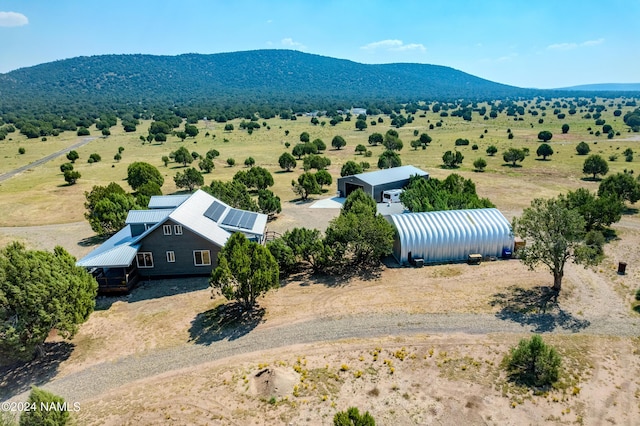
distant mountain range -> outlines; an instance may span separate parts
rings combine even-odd
[[[640,83],[602,83],[600,84],[594,84],[580,85],[568,87],[557,89],[557,90],[580,91],[588,91],[621,92],[640,92]]]
[[[60,98],[71,100],[117,101],[138,102],[158,101],[187,102],[197,100],[243,99],[247,102],[305,101],[310,99],[343,101],[394,100],[406,101],[435,99],[480,98],[502,98],[529,94],[530,90],[496,83],[444,66],[402,63],[394,64],[370,65],[289,50],[257,50],[251,51],[205,55],[199,54],[187,54],[175,56],[129,55],[105,55],[67,59],[16,70],[0,76],[0,102],[10,99],[20,101],[34,97]]]
[[[187,54],[175,56],[131,55],[105,55],[61,60],[0,74],[0,110],[31,109],[36,108],[40,111],[59,112],[70,106],[74,108],[130,108],[134,106],[148,107],[152,105],[214,106],[217,111],[242,104],[243,111],[254,105],[300,110],[339,105],[365,105],[372,102],[400,102],[465,99],[472,100],[488,100],[534,96],[538,94],[553,96],[553,91],[520,88],[490,81],[444,66],[403,63],[372,65],[288,50],[258,50],[207,55]]]

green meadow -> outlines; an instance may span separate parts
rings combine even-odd
[[[370,162],[371,170],[377,170],[378,157],[384,150],[383,146],[370,146],[367,141],[370,134],[375,132],[383,134],[392,127],[389,115],[367,116],[368,127],[362,131],[355,129],[355,117],[331,127],[328,117],[318,117],[322,124],[312,125],[310,116],[298,116],[295,121],[276,118],[257,121],[263,126],[251,134],[239,128],[241,120],[230,121],[236,130],[224,131],[225,122],[201,121],[197,124],[199,134],[182,142],[177,136],[169,136],[165,143],[143,143],[139,136],[146,136],[150,121],[140,122],[136,132],[125,133],[120,124],[111,128],[111,136],[104,138],[94,126],[90,128],[92,141],[77,150],[80,156],[74,167],[82,176],[75,185],[67,186],[59,167],[67,161],[64,155],[0,182],[1,226],[27,226],[83,221],[85,192],[95,186],[116,182],[130,191],[125,179],[128,165],[135,161],[144,161],[156,166],[164,176],[163,194],[177,193],[173,178],[183,167],[171,161],[166,167],[161,158],[183,146],[204,156],[209,149],[217,149],[221,155],[215,159],[215,170],[205,175],[205,185],[214,179],[230,180],[236,172],[245,168],[244,159],[253,156],[256,165],[267,168],[274,176],[275,184],[272,190],[281,197],[283,204],[294,201],[295,196],[291,189],[291,181],[303,172],[301,159],[293,172],[283,172],[278,165],[278,157],[295,146],[302,132],[308,132],[311,140],[321,138],[328,147],[323,154],[332,160],[329,170],[335,181],[324,193],[313,198],[332,196],[336,194],[335,180],[339,177],[342,165],[349,160]],[[630,170],[640,171],[640,135],[630,132],[622,117],[635,107],[621,106],[622,115],[616,117],[613,113],[624,100],[598,98],[589,105],[604,105],[601,118],[619,134],[610,139],[602,132],[602,125],[596,125],[594,118],[583,118],[590,106],[577,107],[576,114],[570,115],[567,107],[558,108],[566,117],[559,120],[554,113],[554,100],[537,103],[531,100],[517,102],[527,110],[523,116],[510,117],[503,111],[497,117],[486,120],[475,111],[470,122],[458,117],[441,117],[439,113],[418,111],[413,121],[396,130],[405,147],[399,152],[403,164],[412,164],[425,170],[435,177],[443,177],[453,172],[472,178],[480,195],[488,197],[500,208],[507,212],[516,213],[528,205],[532,198],[552,196],[581,186],[596,190],[598,183],[586,180],[581,168],[586,157],[577,155],[575,147],[581,140],[588,143],[592,154],[600,154],[609,163],[609,174]],[[65,149],[83,139],[70,131],[45,140],[27,139],[16,131],[0,142],[0,174],[29,164],[49,154]],[[539,160],[535,154],[540,143],[536,135],[543,130],[549,131],[554,135],[549,142],[555,153],[546,161]],[[516,167],[506,166],[501,154],[510,147],[529,149],[530,155]],[[463,164],[458,169],[444,169],[441,164],[444,151],[456,149],[464,155]],[[409,144],[422,133],[427,133],[434,139],[427,148],[414,150]],[[331,147],[331,141],[338,134],[348,142],[344,148],[336,150]],[[473,161],[481,157],[488,162],[483,173],[474,171]],[[357,144],[364,144],[371,153],[369,157],[354,153]],[[638,151],[631,162],[626,162],[622,152],[628,148]],[[91,153],[98,153],[103,160],[90,165],[87,161]],[[488,156],[485,149],[493,144],[499,149],[495,156]],[[457,138],[469,139],[470,145],[454,147]],[[536,105],[546,107],[534,117],[529,111]],[[124,148],[120,162],[113,159],[120,146]],[[236,166],[228,167],[226,158],[235,158]],[[564,135],[561,130],[563,124],[569,124],[569,131]],[[513,133],[513,139],[508,139],[508,129]],[[615,161],[608,160],[613,155],[619,156]],[[569,104],[573,99],[568,99],[559,102]],[[25,154],[18,154],[21,147],[25,149]],[[197,168],[198,159],[190,165]]]

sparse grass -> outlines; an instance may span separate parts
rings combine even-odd
[[[301,160],[293,173],[282,173],[277,162],[279,155],[286,150],[284,143],[289,142],[293,146],[298,142],[300,133],[307,131],[312,139],[320,138],[328,144],[335,135],[343,135],[348,145],[340,150],[327,149],[324,153],[332,162],[329,171],[336,181],[342,164],[349,160],[360,161],[361,157],[354,152],[355,145],[362,143],[372,151],[374,161],[383,150],[382,146],[368,147],[367,138],[373,132],[383,133],[390,128],[388,116],[384,123],[369,127],[363,132],[356,130],[353,122],[343,122],[335,126],[313,126],[305,116],[295,121],[274,118],[265,120],[272,130],[261,128],[250,135],[244,131],[223,132],[224,125],[212,122],[197,124],[200,134],[183,142],[173,135],[163,144],[141,142],[138,136],[146,134],[150,121],[141,122],[136,133],[124,133],[120,125],[111,129],[112,135],[105,139],[100,137],[79,149],[80,158],[75,164],[82,177],[73,187],[58,186],[64,182],[58,166],[67,160],[62,157],[2,183],[0,187],[0,201],[8,213],[0,219],[0,226],[51,223],[64,223],[82,220],[84,193],[94,185],[105,185],[114,180],[129,189],[124,182],[127,166],[133,161],[145,161],[157,167],[165,177],[164,194],[176,192],[173,177],[181,168],[170,162],[166,168],[160,158],[183,145],[203,155],[211,148],[217,148],[221,154],[215,161],[216,170],[205,176],[205,184],[212,179],[229,180],[240,167],[226,167],[225,158],[245,158],[249,152],[257,164],[273,172],[275,183],[273,190],[285,202],[295,198],[290,188],[291,178],[300,174]],[[426,150],[405,148],[401,153],[403,164],[412,164],[428,170],[435,177],[445,177],[451,171],[439,169],[444,151],[453,149],[456,138],[465,138],[478,145],[478,153],[483,154],[489,145],[496,145],[498,154],[487,157],[487,167],[484,174],[473,173],[471,146],[458,147],[465,157],[463,164],[456,172],[473,179],[481,196],[488,196],[501,208],[523,207],[528,205],[533,193],[537,196],[553,195],[580,186],[595,187],[592,183],[580,181],[583,157],[575,154],[575,145],[583,139],[604,155],[613,155],[617,148],[626,148],[630,142],[619,140],[634,135],[627,133],[621,117],[613,117],[614,107],[602,112],[602,117],[622,135],[611,140],[589,134],[588,127],[595,129],[594,120],[581,118],[584,113],[569,114],[562,120],[555,118],[548,106],[543,125],[538,123],[538,118],[527,114],[522,121],[516,121],[502,113],[498,118],[485,121],[475,112],[470,123],[454,117],[443,117],[443,126],[429,130],[429,124],[442,119],[431,111],[424,117],[415,116],[415,121],[397,130],[406,147],[413,138],[413,130],[428,133],[434,140]],[[80,140],[74,132],[65,132],[44,142],[39,139],[27,139],[16,132],[0,144],[1,174],[69,146]],[[509,147],[528,147],[533,153],[540,142],[536,139],[539,130],[550,130],[553,134],[551,144],[555,152],[550,161],[536,162],[532,153],[517,170],[502,167],[502,152]],[[610,162],[610,174],[630,167],[627,162]],[[87,165],[86,160],[91,152],[99,153],[105,161]],[[120,146],[124,147],[121,162],[111,161]],[[563,135],[559,129],[564,122],[570,125],[570,132]],[[506,131],[510,127],[515,139],[508,140]],[[26,148],[26,154],[18,154],[18,146]],[[100,134],[92,126],[91,138]],[[237,130],[240,120],[232,120]],[[16,194],[20,194],[20,203],[16,203]],[[623,106],[623,114],[631,108]],[[595,140],[603,143],[594,146]]]

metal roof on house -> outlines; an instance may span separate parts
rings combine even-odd
[[[143,239],[169,219],[221,247],[225,245],[232,232],[241,232],[254,235],[263,235],[266,227],[267,215],[254,212],[249,212],[232,208],[204,191],[199,190],[192,194],[175,209],[133,210],[129,212],[126,226],[86,256],[77,262],[77,266],[89,268],[96,267],[128,267],[134,259]],[[131,224],[154,223],[143,233],[134,237],[131,233]],[[213,220],[212,215],[205,215],[214,204],[223,211],[215,216],[218,220]]]
[[[268,216],[264,214],[233,208],[211,196],[211,203],[203,213],[204,216],[214,222],[222,228],[230,232],[242,232],[246,234],[257,235],[263,235],[266,228]]]
[[[148,206],[149,209],[173,209],[179,206],[191,196],[191,194],[182,194],[178,195],[171,195],[151,196]]]
[[[376,171],[357,174],[352,176],[372,186],[409,179],[412,175],[429,176],[429,173],[411,165],[407,165],[405,166],[397,167]]]
[[[169,218],[205,238],[213,242],[222,248],[231,234],[222,228],[215,222],[208,218],[204,214],[214,201],[220,202],[216,198],[201,190],[198,190],[190,196],[188,200],[183,203],[170,214]]]
[[[151,210],[130,210],[126,219],[125,224],[154,224],[165,220],[175,209],[153,209]]]
[[[138,243],[133,245],[134,239],[131,235],[131,227],[128,225],[121,230],[76,263],[77,266],[88,268],[97,267],[125,267],[129,266],[135,257],[139,247]]]

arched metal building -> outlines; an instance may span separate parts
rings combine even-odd
[[[510,224],[500,211],[494,208],[487,209],[474,209],[398,214],[390,215],[389,219],[397,231],[393,251],[394,256],[400,264],[406,264],[416,259],[423,259],[424,263],[436,263],[467,260],[470,254],[480,254],[484,256],[502,257],[505,250],[513,253],[514,243],[514,238]]]

